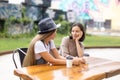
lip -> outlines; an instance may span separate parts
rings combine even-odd
[[[75,36],[75,38],[79,36],[75,35],[73,35],[74,38]]]

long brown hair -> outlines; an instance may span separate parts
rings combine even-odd
[[[21,66],[25,67],[35,65],[36,63],[34,50],[34,46],[36,42],[37,41],[46,39],[48,37],[54,33],[56,29],[54,30],[51,31],[51,32],[43,34],[38,34],[34,37],[30,43],[29,47],[28,48],[27,53],[23,61],[23,65]]]

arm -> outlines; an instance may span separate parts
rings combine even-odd
[[[73,57],[73,64],[77,65],[78,63],[79,65],[79,62],[85,63],[86,62],[84,58],[83,57],[77,58],[79,57]],[[52,50],[52,51],[54,55],[57,59],[62,59],[66,60],[67,59],[59,54],[57,49],[55,48],[53,49]]]
[[[41,57],[43,57],[46,61],[51,63],[54,64],[58,64],[65,65],[66,64],[66,60],[64,59],[55,58],[49,53],[45,51],[46,52],[43,52],[39,53]],[[56,56],[59,57],[60,57],[58,53],[58,56],[57,53],[54,53],[56,58]]]
[[[68,45],[69,47],[69,42],[67,38],[68,37],[64,37],[62,40],[60,47],[60,54],[65,57],[67,56],[71,56],[69,54],[69,50]]]
[[[84,51],[83,51],[83,47],[82,46],[80,46],[80,44],[78,40],[79,40],[79,38],[80,36],[79,36],[75,39],[75,43],[72,43],[77,45],[73,45],[75,47],[77,48],[72,50],[72,52],[70,52],[69,47],[71,47],[72,48],[72,46],[70,46],[70,40],[69,40],[69,37],[65,37],[62,39],[61,45],[60,45],[60,54],[62,54],[62,56],[66,57],[66,56],[71,56],[71,55],[73,56],[74,55],[74,50],[77,50],[75,51],[75,54],[78,54],[79,57],[82,57],[83,56],[83,53]],[[71,45],[72,45],[72,44]]]
[[[54,53],[56,57],[58,57],[58,58],[55,58],[52,55],[46,52],[42,52],[42,53],[40,53],[40,56],[43,57],[46,61],[52,63],[53,65],[66,65],[66,59],[60,56],[59,54],[56,53]],[[73,59],[73,63],[74,65],[80,65],[81,64],[81,59],[80,58],[75,58]],[[58,58],[60,58],[59,60]],[[61,59],[62,58],[62,59]]]
[[[60,59],[65,59],[65,57],[64,57],[59,54],[57,49],[55,47],[53,50],[52,48],[53,55],[54,53],[55,58]]]
[[[80,45],[78,40],[77,39],[75,40],[77,51],[79,57],[83,57],[83,54],[84,52],[81,46]]]

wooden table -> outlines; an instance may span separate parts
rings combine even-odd
[[[14,75],[18,76],[24,79],[25,80],[100,80],[104,78],[108,78],[115,75],[120,74],[120,62],[113,61],[105,59],[91,57],[87,57],[85,58],[88,63],[88,67],[89,69],[82,71],[81,72],[81,67],[79,66],[74,66],[71,68],[66,68],[65,64],[64,66],[59,66],[61,65],[57,66],[53,65],[52,66],[48,65],[38,65],[17,69],[14,70]]]

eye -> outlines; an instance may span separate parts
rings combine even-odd
[[[81,32],[77,30],[76,30],[76,32]]]

